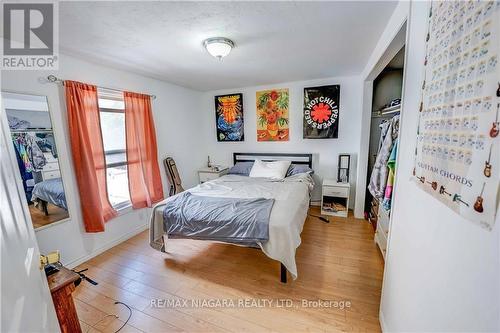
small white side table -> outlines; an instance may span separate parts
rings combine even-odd
[[[322,185],[321,215],[326,215],[344,217],[348,216],[349,199],[350,191],[350,183],[340,183],[336,181],[329,179],[324,179]]]
[[[217,171],[212,168],[205,167],[198,170],[199,183],[201,184],[208,181],[218,178],[228,173],[229,168],[227,167],[220,167],[218,171]]]

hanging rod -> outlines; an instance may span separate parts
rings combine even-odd
[[[64,84],[64,80],[63,80],[59,78],[54,75],[48,75],[47,78],[48,81],[52,83],[57,83]],[[98,88],[114,91],[118,92],[122,92],[125,90],[121,89],[112,88],[102,87],[98,86]],[[145,94],[151,97],[151,99],[155,100],[156,99],[156,95]]]
[[[28,133],[32,132],[39,133],[46,133],[53,132],[53,130],[51,129],[10,129],[11,133]]]
[[[389,111],[381,111],[373,112],[371,117],[373,118],[384,117],[393,114],[400,113],[401,109],[399,108]]]

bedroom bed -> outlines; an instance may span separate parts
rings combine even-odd
[[[61,178],[53,178],[36,183],[32,191],[32,201],[40,203],[45,214],[48,215],[47,203],[50,203],[67,211],[67,206],[65,194]]]
[[[281,263],[280,278],[286,284],[287,270],[295,280],[298,275],[295,259],[295,252],[301,242],[300,235],[308,212],[310,196],[314,183],[310,174],[300,172],[280,180],[268,178],[258,178],[235,174],[226,175],[212,181],[206,182],[184,192],[168,198],[157,204],[153,209],[150,225],[150,245],[159,251],[166,252],[168,239],[180,238],[208,240],[244,246],[259,248],[269,257]],[[233,153],[233,165],[243,162],[288,160],[294,165],[312,166],[312,154],[279,154]],[[221,210],[215,213],[218,217],[230,211],[230,217],[225,222],[209,221],[206,213],[209,207],[220,205]],[[248,222],[248,216],[264,215],[269,207],[267,224],[261,220]],[[253,211],[231,210],[238,206],[255,206]],[[171,222],[167,216],[170,211],[177,212],[180,218]],[[207,220],[202,220],[205,215]]]

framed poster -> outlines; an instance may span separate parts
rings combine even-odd
[[[256,92],[257,128],[257,141],[289,141],[289,89],[274,89],[272,90],[260,91]]]
[[[324,86],[304,88],[304,107],[303,130],[303,139],[319,139],[338,138],[339,116],[340,85],[330,85],[328,86]]]
[[[419,119],[413,176],[418,185],[438,200],[464,218],[489,230],[493,228],[497,208],[500,177],[500,138],[499,133],[500,91],[498,58],[500,53],[500,9],[494,2],[460,2],[432,1],[429,14],[428,31],[426,38],[426,57],[422,61],[425,70],[421,91],[421,102],[419,108]]]
[[[244,141],[243,97],[241,93],[215,96],[215,113],[216,117],[217,139],[219,142],[228,141]]]

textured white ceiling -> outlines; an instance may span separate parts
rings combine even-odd
[[[60,42],[61,52],[203,91],[356,74],[361,72],[396,4],[388,1],[345,2],[133,2],[60,2]],[[216,36],[228,37],[235,42],[236,48],[221,62],[210,56],[202,46],[203,39]]]

